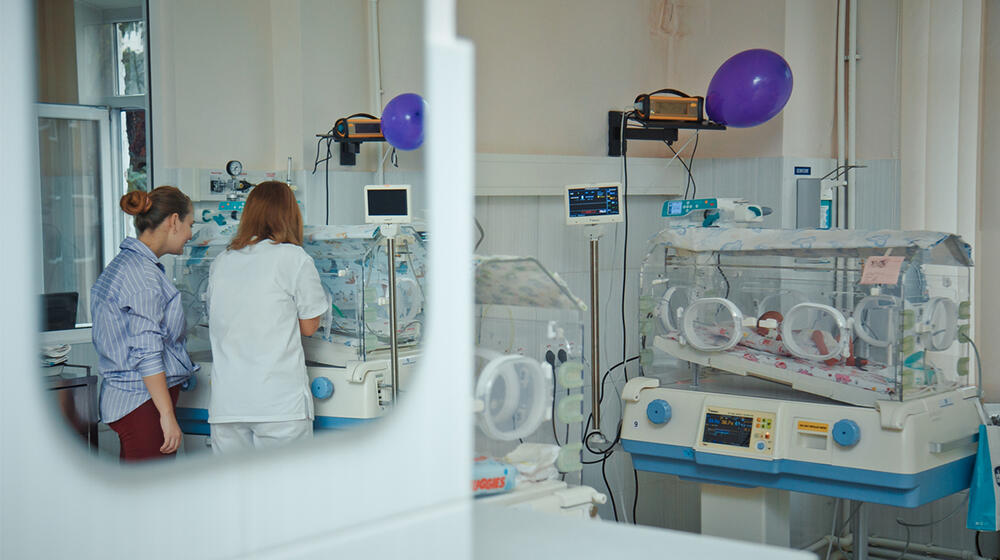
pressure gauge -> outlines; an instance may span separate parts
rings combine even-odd
[[[243,172],[243,166],[241,162],[237,160],[230,160],[226,165],[226,170],[228,174],[235,178]]]

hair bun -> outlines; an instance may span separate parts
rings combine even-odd
[[[149,211],[153,203],[152,199],[147,192],[138,190],[127,193],[120,200],[120,207],[126,213],[133,216],[145,213]]]

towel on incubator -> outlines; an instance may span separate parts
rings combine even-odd
[[[559,472],[555,464],[560,452],[559,446],[551,444],[527,443],[522,443],[503,458],[504,462],[512,465],[518,470],[518,482],[537,482],[559,478]]]

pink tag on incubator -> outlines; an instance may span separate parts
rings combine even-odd
[[[863,268],[860,284],[879,284],[894,285],[898,283],[901,267],[905,258],[901,256],[873,256],[867,258]]]

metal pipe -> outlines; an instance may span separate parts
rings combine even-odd
[[[594,427],[594,431],[600,431],[600,362],[599,339],[599,303],[598,299],[599,289],[599,267],[598,248],[599,238],[593,235],[590,240],[590,300],[591,322],[591,374],[592,396],[592,410]]]
[[[971,560],[981,558],[972,552],[948,548],[926,544],[910,543],[908,546],[908,551],[930,555],[939,556],[947,556],[955,558]],[[906,543],[897,539],[892,539],[877,537],[869,537],[868,542],[873,546],[887,549],[894,549],[900,551],[907,547]]]
[[[964,560],[985,560],[972,552],[932,545],[928,545],[910,542],[908,546],[904,541],[880,537],[868,537],[867,541],[869,546],[868,550],[870,555],[884,556],[891,552],[891,557],[897,557],[905,547],[908,551],[905,558],[929,558],[933,555],[937,557],[944,556]],[[826,548],[831,541],[843,548],[852,549],[854,545],[853,533],[839,538],[832,535],[826,535],[801,550],[816,552]]]
[[[844,56],[846,38],[847,0],[838,0],[838,15],[836,55],[836,102],[837,124],[837,158],[836,167],[843,165],[846,159],[845,138],[845,79]],[[843,212],[842,189],[838,186],[834,186],[833,196],[835,207],[830,217],[831,227],[841,227],[841,216]],[[834,179],[834,184],[837,185],[838,179]]]
[[[395,238],[390,236],[387,241],[388,266],[389,316],[391,374],[392,382],[392,397],[394,406],[398,398],[399,387],[398,344],[396,333],[397,329],[396,292],[395,247]]]
[[[853,556],[854,560],[868,560],[868,510],[867,505],[863,502],[857,502],[856,512],[851,522],[852,530],[852,534],[860,537],[855,539],[855,546],[853,550]]]
[[[369,34],[369,52],[371,59],[372,115],[381,116],[382,106],[382,93],[380,58],[380,44],[379,11],[378,0],[369,0],[368,4]],[[374,142],[378,149],[377,157],[376,184],[384,184],[384,162],[383,153],[385,149],[384,142]]]
[[[857,110],[857,66],[858,56],[857,45],[858,23],[858,0],[850,0],[849,11],[849,37],[847,97],[848,101],[847,124],[847,159],[846,164],[850,166],[856,164]],[[848,229],[856,228],[856,190],[853,184],[854,169],[848,167],[845,171],[846,193],[847,205],[845,213],[845,224]]]

